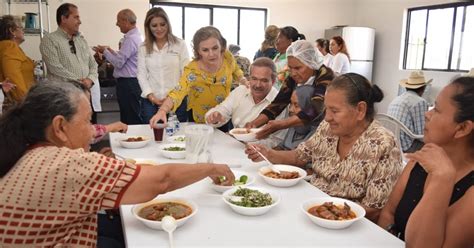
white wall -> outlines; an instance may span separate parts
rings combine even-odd
[[[180,2],[268,8],[268,23],[280,26],[290,25],[295,27],[311,41],[324,36],[324,29],[337,25],[369,26],[376,29],[376,35],[374,73],[373,81],[381,87],[386,96],[383,101],[378,107],[379,111],[385,112],[388,104],[396,96],[398,89],[398,81],[407,76],[409,72],[401,70],[399,64],[400,58],[401,36],[403,28],[403,17],[405,9],[410,7],[430,5],[449,2],[438,0],[234,0],[229,5],[230,0],[211,0],[207,1],[191,0],[184,0]],[[120,9],[130,8],[137,14],[139,30],[143,31],[143,21],[149,7],[148,0],[128,0],[124,1],[106,0],[76,0],[70,2],[75,4],[79,7],[82,23],[80,30],[85,36],[91,46],[98,44],[110,45],[116,49],[118,41],[122,36],[115,24],[116,14]],[[434,78],[432,97],[436,95],[440,88],[448,82],[457,73],[433,72],[428,71],[424,74],[429,78]],[[39,38],[29,36],[22,46],[27,54],[34,59],[39,59],[40,55],[38,50]],[[56,30],[55,15],[55,10],[64,1],[56,0],[50,0],[52,30]],[[36,9],[36,5],[12,5],[12,12],[19,14]],[[255,42],[260,43],[263,37],[255,37]],[[7,13],[4,8],[0,13]]]

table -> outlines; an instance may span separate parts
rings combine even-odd
[[[195,201],[198,206],[198,213],[174,232],[175,246],[182,247],[310,247],[405,247],[403,242],[368,220],[364,219],[343,230],[331,230],[320,227],[311,222],[304,213],[301,206],[305,200],[315,197],[327,196],[326,194],[310,184],[303,181],[292,187],[286,188],[279,188],[267,184],[258,176],[257,171],[265,163],[254,163],[247,159],[244,150],[244,145],[226,134],[216,129],[210,143],[210,149],[215,163],[229,163],[233,166],[242,165],[239,170],[254,176],[256,180],[253,186],[263,187],[276,192],[282,197],[279,204],[264,215],[251,217],[240,215],[234,212],[223,201],[220,194],[210,188],[210,180],[206,179],[181,189],[157,197],[182,197]],[[168,247],[168,236],[166,232],[148,228],[135,218],[131,212],[132,205],[122,205],[120,208],[125,239],[128,247]],[[122,157],[152,160],[160,163],[177,162],[185,162],[178,160],[171,160],[163,158],[159,153],[157,143],[152,142],[142,149],[127,149],[120,147],[116,140],[121,134],[111,134],[111,146],[114,152]],[[148,125],[130,125],[127,135],[146,135],[153,137],[152,131]]]

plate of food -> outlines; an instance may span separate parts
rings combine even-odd
[[[356,203],[346,199],[334,197],[321,197],[308,200],[302,204],[302,209],[312,222],[322,227],[330,229],[341,229],[346,228],[363,218],[366,213],[363,207]]]
[[[165,144],[160,146],[160,151],[163,156],[167,158],[174,159],[184,159],[186,154],[186,148],[184,143],[171,143],[169,144]]]
[[[172,135],[174,136],[169,136],[167,139],[168,142],[173,143],[184,143],[186,139],[185,135]]]
[[[146,136],[124,136],[117,139],[122,147],[127,148],[134,149],[141,148],[147,145],[150,140],[150,137]]]
[[[289,187],[297,184],[301,180],[305,178],[307,174],[305,170],[295,166],[278,164],[274,164],[272,167],[268,166],[261,167],[259,170],[259,175],[263,178],[265,182],[271,185],[279,187]],[[273,171],[272,168],[276,169],[280,172]]]
[[[164,198],[162,199],[157,199],[141,204],[135,205],[132,209],[132,213],[136,219],[140,221],[148,227],[153,229],[162,230],[162,223],[161,221],[164,216],[170,215],[176,219],[178,227],[181,226],[197,213],[198,207],[196,203],[190,200],[182,198]]]
[[[255,182],[255,178],[247,173],[246,173],[239,171],[233,171],[235,178],[233,185],[225,186],[226,185],[217,184],[210,180],[210,184],[212,188],[216,191],[220,193],[225,192],[225,191],[237,186],[245,186],[250,185]],[[224,177],[220,177],[222,178],[219,178],[221,182],[223,182],[227,179]]]
[[[246,142],[250,142],[257,141],[256,137],[256,133],[262,129],[258,128],[253,128],[249,129],[245,128],[235,128],[229,131],[229,133],[235,138],[240,141]]]
[[[235,187],[228,190],[223,193],[223,199],[225,203],[231,207],[231,209],[237,213],[244,215],[251,216],[263,215],[278,204],[280,200],[280,196],[277,194],[263,188],[254,187],[238,186],[240,187]]]

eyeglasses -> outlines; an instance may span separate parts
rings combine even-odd
[[[76,54],[76,49],[73,39],[70,39],[69,42],[70,49],[71,53]]]

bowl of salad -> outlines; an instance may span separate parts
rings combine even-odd
[[[184,159],[185,157],[186,149],[185,144],[181,143],[173,143],[169,144],[164,144],[160,146],[160,151],[162,155],[163,156],[170,159]]]
[[[266,213],[278,204],[280,200],[280,196],[273,192],[263,188],[242,186],[238,186],[228,190],[223,193],[223,199],[225,203],[231,207],[231,209],[237,213],[248,216],[255,216],[262,215]]]
[[[216,191],[220,193],[222,193],[234,187],[239,186],[245,186],[250,185],[255,182],[255,178],[247,173],[240,171],[235,170],[233,172],[235,176],[235,180],[233,184],[228,186],[223,185],[221,184],[217,184],[210,180],[210,184],[212,188]],[[227,180],[224,176],[223,176],[219,178],[220,182],[221,183]]]

